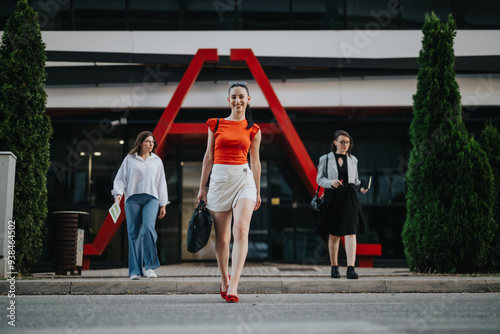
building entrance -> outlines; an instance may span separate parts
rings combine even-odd
[[[188,224],[195,208],[197,207],[197,196],[199,189],[199,184],[201,176],[202,165],[202,161],[194,161],[190,162],[183,162],[181,171],[182,175],[182,200],[181,204],[182,208],[181,231],[181,260],[216,260],[215,251],[215,229],[212,227],[212,234],[206,246],[198,252],[193,254],[187,251],[187,246],[186,242],[187,238]]]
[[[182,174],[182,196],[180,200],[181,206],[181,227],[180,231],[181,257],[181,261],[204,260],[216,260],[215,251],[215,230],[213,227],[211,237],[207,245],[200,251],[194,254],[188,252],[186,243],[188,224],[192,214],[198,203],[196,197],[198,193],[202,166],[202,161],[186,161],[181,163],[180,173]],[[269,260],[268,226],[268,220],[266,215],[268,202],[266,197],[267,189],[267,162],[262,162],[262,173],[263,177],[261,182],[262,202],[261,208],[253,214],[250,229],[248,259],[258,261]]]

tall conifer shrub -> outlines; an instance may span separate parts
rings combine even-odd
[[[488,253],[488,262],[485,270],[492,271],[496,271],[500,270],[500,242],[498,242],[498,238],[500,235],[500,133],[490,120],[486,125],[485,129],[482,131],[478,141],[488,158],[490,165],[492,168],[494,180],[493,184],[494,186],[494,198],[493,212],[494,222],[492,227],[491,234],[496,237],[491,241]]]
[[[49,142],[52,132],[50,119],[45,115],[46,95],[44,88],[46,79],[45,64],[46,59],[45,46],[42,40],[37,14],[29,5],[26,0],[19,0],[13,13],[8,19],[1,42],[0,51],[0,151],[13,151],[17,158],[13,217],[16,223],[15,235],[16,269],[20,274],[27,274],[30,268],[37,260],[41,254],[47,214],[47,197],[46,176],[49,165]]]
[[[493,177],[486,155],[477,142],[468,136],[461,114],[461,100],[458,86],[455,78],[453,41],[456,34],[455,23],[451,15],[447,22],[441,22],[434,13],[426,16],[423,32],[422,48],[418,60],[420,67],[417,80],[417,91],[413,98],[413,120],[410,127],[410,134],[412,146],[406,180],[408,188],[407,199],[407,216],[402,235],[407,261],[411,270],[422,272],[474,272],[485,263],[492,223]]]

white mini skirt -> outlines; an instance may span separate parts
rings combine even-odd
[[[228,211],[235,207],[238,200],[242,198],[248,198],[256,202],[257,191],[252,172],[248,164],[240,165],[232,165],[214,164],[212,170],[207,197],[207,208],[211,210],[211,211],[220,212]]]

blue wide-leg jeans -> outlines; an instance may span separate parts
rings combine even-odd
[[[159,205],[158,199],[148,194],[142,194],[130,195],[125,203],[125,210],[127,223],[129,247],[129,276],[135,275],[144,276],[143,263],[146,270],[158,268],[160,265],[156,246],[157,236],[155,229],[156,218],[158,213]]]

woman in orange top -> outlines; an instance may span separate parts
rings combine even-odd
[[[216,237],[216,256],[222,280],[220,290],[221,296],[228,302],[239,302],[237,291],[239,282],[248,250],[248,238],[250,223],[253,212],[261,206],[260,187],[261,163],[260,164],[259,150],[261,139],[261,132],[259,126],[253,123],[249,105],[250,100],[249,91],[245,83],[230,83],[228,102],[232,112],[228,117],[218,120],[214,118],[208,120],[208,138],[207,149],[204,157],[199,192],[197,198],[198,202],[203,199],[210,210],[214,220]],[[231,239],[231,222],[233,217],[234,223],[232,232],[234,240],[232,251],[232,269],[231,276],[228,275],[229,251],[229,246]],[[209,188],[207,193],[205,186],[211,172]],[[250,149],[251,169],[248,163],[247,156]]]

